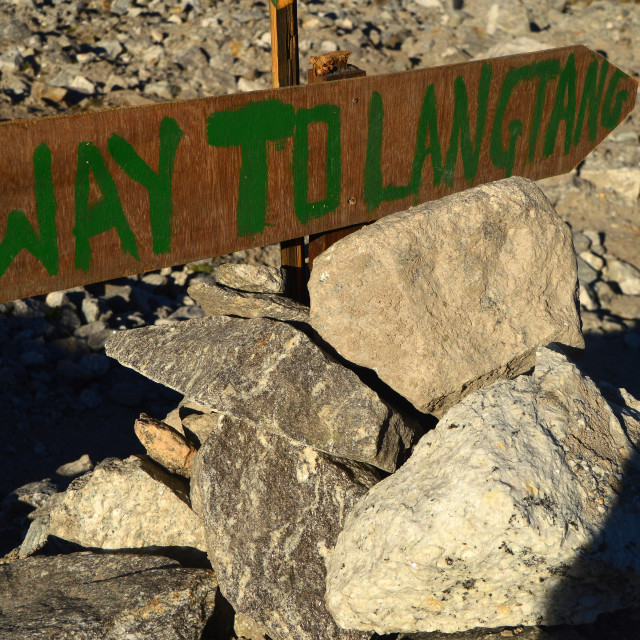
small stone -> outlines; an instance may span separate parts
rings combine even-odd
[[[142,275],[141,281],[150,286],[159,288],[167,285],[168,281],[167,277],[158,273],[150,273]]]
[[[144,94],[147,95],[151,94],[166,100],[171,100],[175,98],[178,92],[178,87],[166,81],[157,81],[146,85],[144,89]]]
[[[624,295],[640,295],[640,270],[633,265],[625,261],[613,257],[607,256],[606,265],[603,269],[602,274],[604,279],[616,283]]]
[[[182,423],[180,417],[180,407],[175,407],[177,408],[173,409],[164,417],[163,422],[168,425],[172,427],[180,433],[184,433],[182,427]]]
[[[97,42],[94,46],[94,50],[109,60],[115,60],[124,49],[123,44],[116,39],[104,39]]]
[[[582,232],[578,231],[573,233],[573,241],[575,250],[577,255],[580,255],[584,252],[588,252],[591,247],[591,241],[588,236]]]
[[[221,419],[221,414],[213,413],[201,413],[198,412],[185,416],[182,421],[182,426],[184,430],[195,436],[200,445],[204,444],[211,433],[216,427],[219,419]]]
[[[48,519],[36,519],[30,526],[18,550],[18,558],[23,559],[32,555],[44,548],[47,543],[49,534],[48,523]]]
[[[225,288],[215,284],[203,283],[188,287],[188,294],[200,305],[207,316],[237,316],[247,318],[271,318],[277,320],[291,322],[309,322],[309,308],[289,298],[272,294],[250,293]]]
[[[94,466],[88,454],[84,454],[78,459],[68,463],[64,464],[57,468],[56,473],[63,477],[74,477],[92,470]]]
[[[588,263],[580,256],[577,256],[578,278],[579,282],[586,285],[590,284],[596,281],[599,276],[599,272]]]
[[[2,502],[2,510],[10,510],[18,503],[32,507],[37,509],[47,503],[52,496],[58,493],[58,487],[48,478],[43,480],[29,483],[11,491]]]
[[[50,86],[59,87],[79,93],[89,95],[93,95],[95,92],[95,84],[85,77],[78,74],[74,74],[67,70],[63,69],[52,79],[47,82]]]
[[[154,419],[143,413],[135,423],[134,428],[136,435],[145,448],[149,456],[159,464],[171,472],[189,478],[191,473],[191,466],[197,449],[187,441],[183,435],[162,421]]]
[[[215,276],[218,284],[241,291],[260,293],[284,294],[286,286],[283,269],[261,265],[256,265],[240,263],[223,263],[216,268]]]
[[[66,296],[66,291],[55,291],[47,294],[45,298],[45,302],[48,306],[53,308],[71,304],[67,295]]]
[[[604,266],[604,259],[588,250],[585,250],[578,254],[580,258],[584,261],[596,271],[600,271]]]
[[[31,92],[32,96],[42,100],[48,101],[57,104],[61,103],[67,95],[68,91],[62,87],[53,87],[40,82],[34,82],[32,85]]]
[[[591,311],[597,310],[599,307],[598,300],[596,296],[593,292],[590,287],[580,282],[579,287],[579,299],[581,307]]]
[[[158,318],[154,323],[158,325],[172,325],[181,322],[201,318],[205,315],[204,311],[198,306],[194,305],[185,305],[180,307],[173,312],[166,318]]]
[[[132,0],[113,0],[110,4],[110,12],[117,15],[124,15],[129,13],[132,4]]]

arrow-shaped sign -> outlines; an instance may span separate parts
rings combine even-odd
[[[638,82],[583,45],[395,74],[195,100],[0,124],[0,302],[163,267],[361,223],[480,184],[517,174],[535,179],[571,171],[634,107]]]

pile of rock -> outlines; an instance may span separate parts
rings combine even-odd
[[[160,590],[162,602],[188,600],[180,630],[154,636],[144,586],[136,603],[102,609],[92,622],[110,617],[116,639],[135,627],[143,637],[209,637],[215,586],[235,609],[235,635],[260,640],[370,639],[372,633],[455,632],[470,638],[530,632],[535,626],[590,623],[600,614],[633,606],[638,591],[639,497],[632,483],[640,470],[635,447],[640,435],[640,403],[623,390],[591,382],[568,359],[584,346],[580,328],[576,259],[570,232],[540,190],[528,180],[513,177],[387,217],[337,243],[315,261],[310,284],[311,309],[286,300],[280,271],[269,267],[229,266],[218,269],[217,282],[201,282],[188,290],[207,316],[118,332],[107,341],[108,355],[186,396],[184,402],[161,421],[142,414],[134,428],[148,455],[107,460],[72,482],[67,491],[42,500],[16,562],[3,566],[5,585],[36,571],[60,577],[56,598],[77,597],[88,583],[69,576],[70,567],[102,562],[123,581],[127,562],[174,576]],[[6,614],[10,630],[25,635],[24,607],[11,601]],[[93,552],[46,558],[61,549]],[[42,607],[38,594],[27,607]]]

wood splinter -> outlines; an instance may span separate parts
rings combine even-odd
[[[348,63],[348,59],[352,51],[344,50],[339,50],[315,56],[310,56],[310,65],[308,69],[308,82],[312,83],[331,79],[332,80],[359,77],[366,75],[364,71],[353,65]]]
[[[348,65],[348,59],[352,51],[344,50],[340,50],[318,55],[320,56],[310,56],[310,62],[314,67],[316,75],[324,75],[338,71],[343,71],[347,69]]]

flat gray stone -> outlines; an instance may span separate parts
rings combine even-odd
[[[325,576],[325,558],[329,555],[349,510],[381,477],[369,467],[327,455],[288,439],[261,431],[246,423],[223,417],[195,457],[192,475],[192,499],[195,509],[204,516],[209,557],[218,577],[221,591],[236,611],[250,617],[254,623],[265,628],[273,640],[367,640],[371,634],[339,630],[324,606]]]
[[[609,405],[597,387],[559,352],[541,348],[533,375],[496,383],[468,396],[449,412],[418,444],[402,469],[372,488],[350,513],[327,565],[327,606],[341,627],[389,632],[437,631],[451,633],[481,627],[580,624],[593,622],[599,614],[634,606],[640,593],[640,502],[638,453],[628,436],[640,433],[639,402],[628,403],[622,390],[616,394],[616,405]]]
[[[217,582],[212,570],[183,568],[176,562],[164,557],[150,556],[96,554],[83,552],[49,557],[34,557],[0,566],[0,636],[5,640],[187,640],[199,640],[206,623],[213,611]]]
[[[289,298],[271,294],[242,292],[209,283],[199,283],[188,288],[188,294],[200,305],[207,316],[218,316],[222,315],[249,318],[270,318],[283,321],[309,322],[309,308]]]
[[[374,370],[381,379],[422,411],[440,416],[464,395],[499,378],[511,378],[533,367],[536,348],[554,341],[577,348],[585,346],[580,330],[576,260],[570,231],[535,183],[521,178],[511,178],[469,190],[386,217],[337,242],[315,260],[309,283],[312,327],[348,361]]]
[[[116,333],[107,344],[107,354],[151,379],[174,389],[210,409],[246,420],[276,434],[282,434],[327,453],[368,463],[389,471],[395,469],[417,437],[418,426],[404,418],[361,381],[355,373],[339,364],[310,340],[306,334],[288,324],[267,319],[246,319],[223,317],[206,317],[169,326],[155,326]]]
[[[286,284],[282,269],[263,265],[257,265],[242,263],[223,263],[216,268],[215,277],[219,284],[241,291],[262,293],[281,294],[285,292]]]

